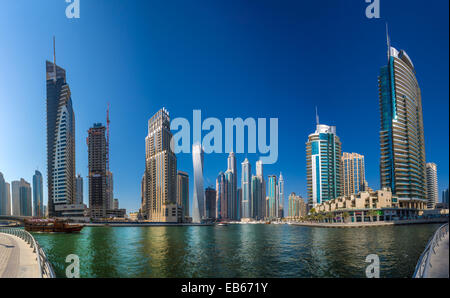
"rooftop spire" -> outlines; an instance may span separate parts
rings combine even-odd
[[[389,32],[388,24],[386,21],[386,36],[387,42],[388,54],[388,58],[390,58],[390,51],[391,45],[390,41]]]
[[[316,105],[316,109],[315,107],[316,111],[316,123],[318,126],[320,122],[319,121],[318,110]]]

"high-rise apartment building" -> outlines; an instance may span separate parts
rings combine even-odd
[[[216,180],[216,218],[222,220],[229,219],[228,206],[228,199],[229,195],[228,192],[229,188],[228,186],[228,182],[223,172],[220,172]]]
[[[252,204],[251,195],[251,165],[248,160],[247,157],[242,164],[242,175],[241,179],[242,195],[242,201],[241,205],[242,211],[242,215],[241,213],[242,218],[252,218],[253,216],[252,207],[251,202]]]
[[[106,144],[107,142],[105,134],[107,128],[100,123],[96,123],[93,127],[89,129],[87,142],[88,146],[88,163],[89,173],[88,177],[89,181],[89,206],[92,218],[107,218],[107,210],[110,209],[110,205],[107,187],[108,187],[107,164],[107,155]]]
[[[294,192],[289,195],[288,202],[288,218],[291,219],[298,219],[307,215],[307,206],[305,202],[301,196],[297,196]]]
[[[262,211],[261,210],[262,206],[260,200],[261,196],[262,188],[260,181],[260,179],[256,176],[252,176],[251,181],[251,198],[252,214],[253,214],[252,218],[259,219],[261,219],[261,215]]]
[[[446,205],[448,209],[449,203],[449,190],[448,188],[442,192],[442,203],[446,204]]]
[[[426,170],[427,192],[427,208],[430,209],[434,209],[436,205],[439,201],[438,190],[437,167],[435,163],[426,163]]]
[[[279,214],[278,203],[278,189],[277,176],[271,174],[268,178],[268,190],[266,204],[268,204],[267,209],[267,217],[270,219],[275,219],[277,218]]]
[[[75,117],[72,105],[71,92],[66,80],[66,71],[56,64],[55,50],[53,63],[48,61],[46,63],[46,90],[47,96],[46,100],[47,130],[47,168],[48,190],[48,213],[50,217],[58,215],[55,209],[55,205],[72,204],[75,199]]]
[[[342,162],[341,166],[342,170],[342,183],[343,191],[342,195],[347,196],[358,193],[365,190],[365,167],[364,156],[356,153],[348,153],[344,152],[342,156]]]
[[[193,215],[192,219],[194,223],[200,223],[204,217],[205,208],[205,204],[203,176],[204,152],[200,144],[194,144],[192,150],[193,163],[194,175],[194,182],[193,205]]]
[[[283,218],[284,216],[284,179],[282,175],[282,173],[280,173],[278,184],[278,218]]]
[[[186,172],[180,171],[178,171],[177,176],[177,203],[182,209],[182,216],[183,222],[189,215],[189,176]]]
[[[32,192],[30,183],[29,183],[22,178],[19,183],[19,215],[22,216],[32,216]]]
[[[266,186],[263,171],[263,164],[261,160],[256,161],[256,177],[258,178],[260,187],[259,196],[258,200],[259,208],[257,208],[258,212],[257,217],[258,219],[262,219],[266,217],[266,195]]]
[[[182,215],[176,202],[177,190],[176,191],[177,181],[177,159],[170,145],[172,134],[170,130],[170,119],[168,111],[163,108],[156,113],[148,122],[148,134],[145,141],[146,145],[146,168],[144,176],[146,180],[144,184],[146,188],[144,202],[141,210],[147,220],[154,222],[176,222],[181,221]]]
[[[12,198],[11,196],[12,202],[12,215],[16,216],[20,216],[21,215],[20,200],[20,191],[21,181],[12,181],[11,184],[11,188]]]
[[[388,58],[387,65],[382,67],[378,78],[379,90],[379,100],[381,121],[380,138],[380,148],[381,152],[380,163],[380,181],[381,187],[388,187],[399,199],[400,207],[404,201],[406,204],[426,202],[427,191],[426,186],[426,172],[424,130],[423,122],[421,92],[418,82],[415,76],[416,72],[413,62],[404,50],[399,51],[390,45],[390,40],[388,35]]]
[[[11,193],[11,189],[10,184],[6,182],[5,184],[6,192],[6,211],[5,215],[9,216],[12,215],[12,210]]]
[[[208,187],[205,191],[205,218],[209,220],[214,220],[216,217],[216,191],[214,188]]]
[[[38,171],[36,170],[34,175],[33,176],[33,216],[38,217],[44,217],[43,193],[43,178],[42,174]]]
[[[83,204],[84,199],[83,198],[83,190],[84,192],[83,183],[83,178],[79,173],[76,179],[76,200],[75,204]]]
[[[339,138],[336,134],[336,126],[321,125],[317,120],[316,132],[309,135],[306,145],[307,182],[308,203],[310,208],[321,203],[341,196],[341,143]]]
[[[229,192],[230,199],[230,217],[233,219],[237,220],[239,212],[240,206],[237,202],[237,166],[236,157],[234,153],[235,152],[230,152],[227,161],[227,172],[231,172],[231,174],[224,173],[226,174],[228,178],[232,178],[229,181],[230,194]]]

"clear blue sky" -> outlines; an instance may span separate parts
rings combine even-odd
[[[264,167],[265,175],[284,173],[286,198],[292,191],[306,197],[305,143],[309,134],[315,130],[315,106],[319,106],[320,122],[336,126],[345,151],[363,154],[366,159],[366,178],[373,189],[379,186],[379,117],[377,78],[380,67],[386,64],[385,20],[389,22],[393,47],[406,50],[416,66],[418,80],[422,90],[427,161],[438,163],[439,191],[448,187],[449,159],[449,76],[449,2],[445,0],[416,1],[406,0],[381,0],[381,19],[366,19],[364,0],[319,1],[239,0],[173,0],[157,1],[81,0],[81,18],[77,20],[65,18],[65,0],[4,0],[0,12],[0,170],[8,181],[24,178],[31,182],[35,168],[39,168],[46,178],[45,59],[52,60],[52,36],[57,35],[57,63],[67,70],[67,78],[71,88],[76,120],[76,171],[87,177],[87,131],[94,122],[105,122],[107,101],[111,103],[111,168],[115,176],[115,195],[128,211],[138,210],[140,202],[140,183],[144,168],[145,149],[144,145],[148,120],[160,107],[167,107],[172,117],[192,118],[192,109],[201,109],[204,117],[255,117],[279,117],[279,158],[276,164]],[[205,186],[214,185],[218,172],[226,169],[226,155],[206,155],[205,160]],[[192,174],[191,155],[179,154],[178,169]],[[257,156],[250,153],[249,159],[254,169]],[[239,166],[246,156],[237,155]],[[87,199],[87,181],[85,177],[85,203]],[[192,201],[193,178],[190,183]]]

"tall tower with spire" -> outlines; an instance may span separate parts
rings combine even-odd
[[[388,52],[387,64],[380,69],[380,74],[378,78],[379,92],[380,118],[380,186],[389,188],[399,197],[400,205],[417,207],[425,202],[427,193],[426,178],[425,146],[422,107],[421,92],[418,82],[415,76],[416,72],[413,62],[404,50],[398,50],[392,47],[387,24],[386,33]]]
[[[47,142],[47,168],[48,190],[48,213],[50,217],[59,215],[58,206],[74,203],[76,190],[75,189],[75,117],[72,105],[71,91],[66,81],[66,71],[56,64],[56,54],[55,37],[53,43],[54,52],[53,62],[46,61],[46,86]]]

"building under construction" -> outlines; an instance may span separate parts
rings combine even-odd
[[[105,133],[107,128],[100,123],[96,123],[93,127],[89,129],[87,141],[88,148],[89,186],[89,206],[92,218],[106,218],[108,209],[110,208],[109,203],[109,180],[107,140]]]

